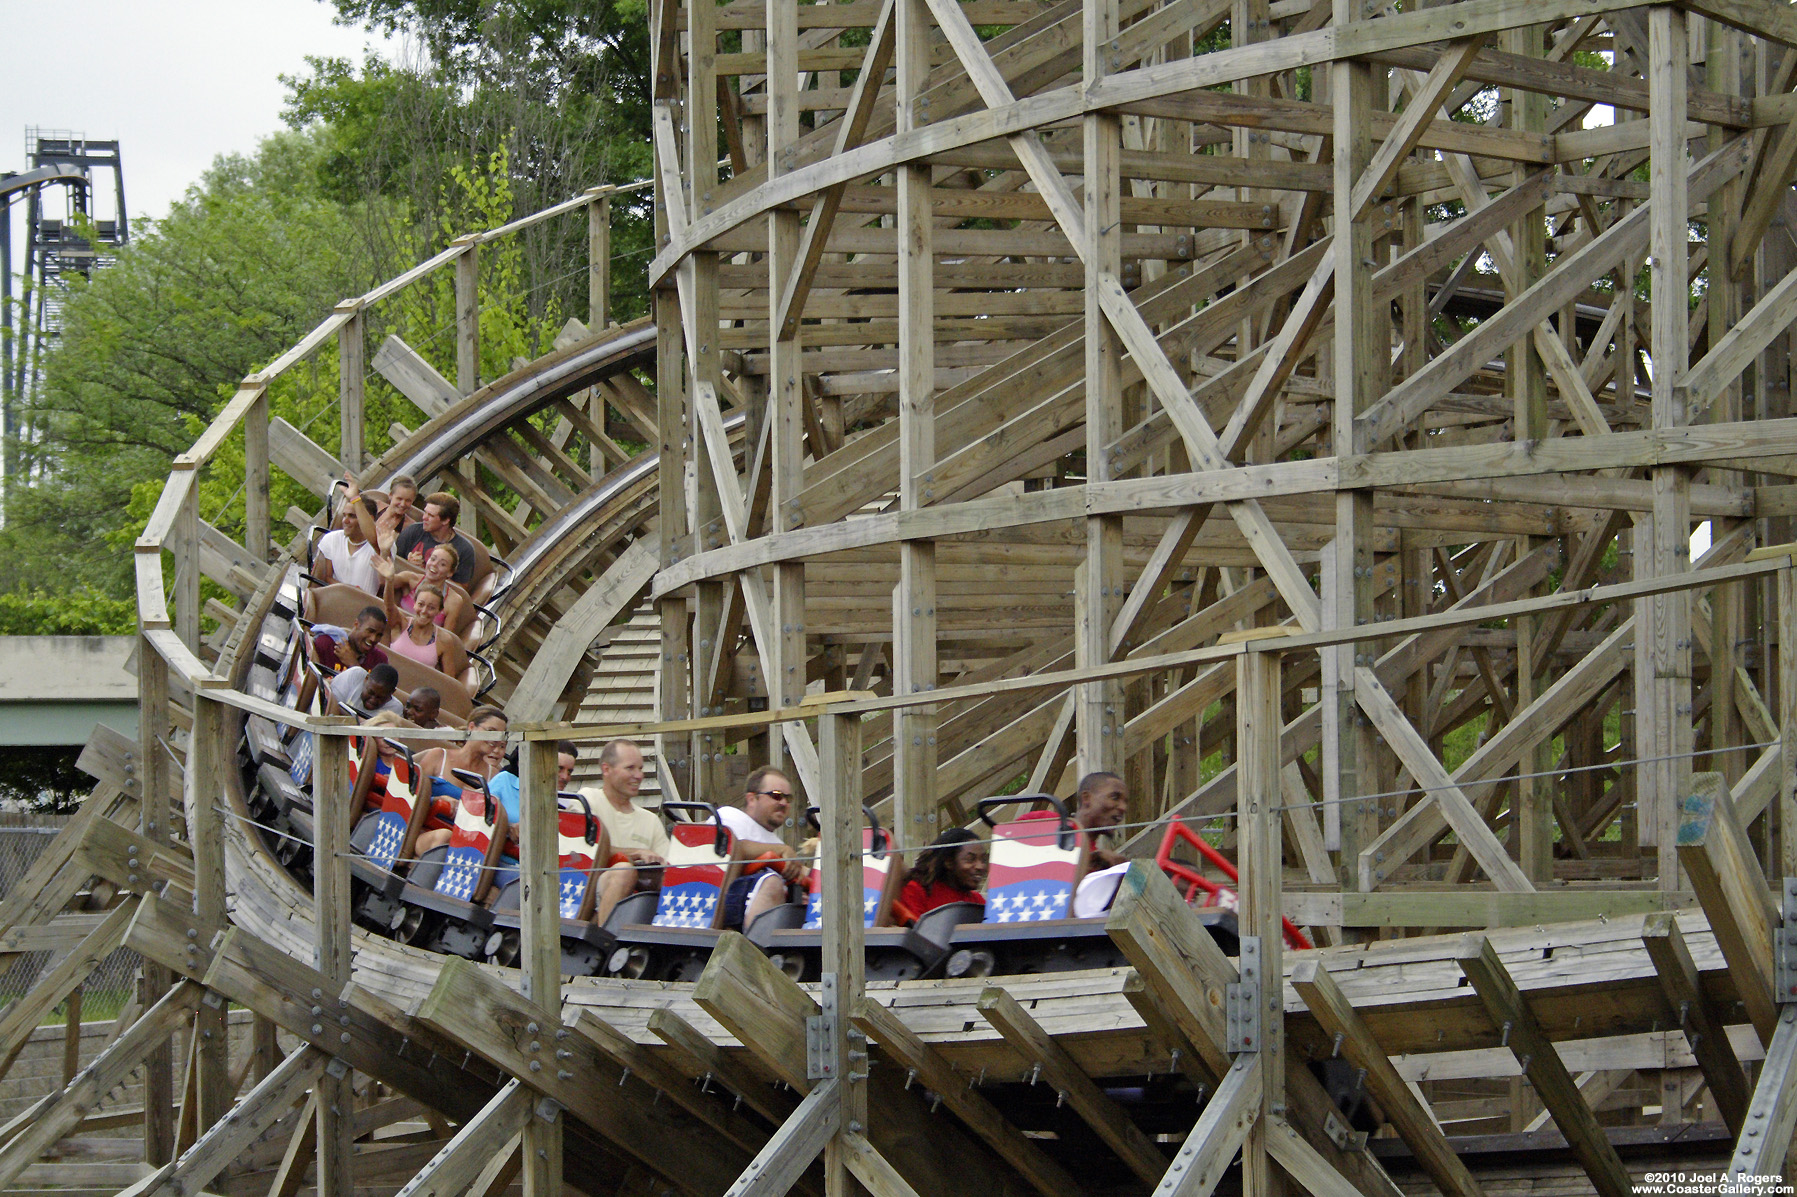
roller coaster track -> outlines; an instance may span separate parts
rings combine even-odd
[[[1780,6],[1468,0],[1437,6],[936,0],[920,5],[654,5],[655,326],[604,327],[482,385],[479,246],[535,222],[583,212],[600,251],[596,194],[468,238],[333,314],[240,390],[173,472],[137,546],[144,739],[108,776],[142,805],[137,837],[94,815],[113,851],[81,858],[139,901],[129,943],[334,1053],[325,1008],[376,1021],[437,1066],[456,1053],[564,1108],[615,1152],[698,1197],[785,1191],[824,1142],[879,1197],[1204,1191],[1230,1163],[1287,1171],[1297,1192],[1398,1192],[1305,1062],[1350,1072],[1442,1192],[1479,1192],[1446,1125],[1462,1097],[1430,1076],[1532,1086],[1598,1192],[1630,1188],[1599,1106],[1674,1137],[1697,1068],[1743,1172],[1781,1173],[1797,1114],[1797,1016],[1774,995],[1778,902],[1754,861],[1792,855],[1788,757],[1797,728],[1791,545],[1751,552],[1766,532],[1787,540],[1797,456],[1789,355],[1797,270],[1776,216],[1797,164],[1788,69],[1770,70],[1797,31]],[[349,928],[348,848],[333,807],[347,726],[263,702],[250,683],[295,584],[293,553],[269,564],[271,467],[323,493],[338,457],[268,419],[270,380],[336,347],[343,460],[373,487],[401,473],[445,479],[512,567],[491,652],[525,758],[530,925],[517,971],[436,956]],[[553,948],[550,747],[616,729],[567,726],[606,631],[649,599],[664,622],[662,709],[694,715],[630,730],[683,744],[682,792],[723,794],[736,743],[767,734],[820,805],[825,947],[860,1044],[744,937],[725,937],[697,986],[561,977]],[[1242,926],[1261,954],[1227,962],[1159,871],[1136,860],[1102,929],[1132,968],[869,991],[854,900],[863,801],[914,847],[1014,782],[1065,795],[1087,768],[1125,778],[1134,854],[1186,816],[1238,855]],[[428,418],[372,465],[361,451],[366,313],[405,285],[454,269],[455,382],[398,345],[376,363]],[[232,754],[245,716],[305,728],[317,744],[312,900],[269,849]],[[620,1094],[688,1094],[685,1080],[634,1065],[658,1006],[692,1024],[688,1076],[748,1063],[808,1094],[749,1136],[723,1112],[671,1132]],[[249,506],[241,545],[199,520],[199,478],[240,435]],[[589,1013],[612,1030],[602,1102],[545,1044],[543,1021]],[[244,977],[258,960],[315,960],[315,969],[271,999]],[[1283,955],[1286,907],[1338,940],[1313,956]],[[634,457],[606,433],[610,407],[652,451]],[[482,1107],[548,1144],[519,1100]],[[353,1064],[406,1090],[405,1057]],[[1703,15],[1704,87],[1694,83],[1689,9]],[[184,788],[159,778],[188,725]],[[1117,1170],[1096,1186],[1064,1170],[1102,1157]],[[202,602],[202,573],[233,590],[235,609]],[[23,1151],[0,1140],[0,1184]]]

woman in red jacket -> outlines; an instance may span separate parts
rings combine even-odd
[[[959,902],[985,904],[985,896],[978,891],[985,883],[989,867],[989,852],[985,841],[964,828],[952,828],[941,835],[919,855],[916,866],[903,889],[898,903],[912,920],[937,907]]]

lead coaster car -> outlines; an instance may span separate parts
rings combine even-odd
[[[1128,961],[1106,932],[1104,918],[1071,918],[1075,895],[1089,868],[1090,844],[1062,800],[1044,793],[982,799],[977,807],[979,818],[993,830],[986,905],[953,904],[933,910],[917,923],[921,933],[946,940],[938,974],[957,978],[1126,967]],[[1196,912],[1227,955],[1238,951],[1234,911],[1211,909]],[[995,822],[991,812],[1006,805],[1044,803],[1050,808],[1004,823]]]
[[[871,980],[905,980],[925,976],[947,951],[947,920],[932,920],[928,926],[901,926],[892,923],[892,906],[908,875],[906,865],[870,806],[863,806],[866,823],[862,831],[862,906],[866,977]],[[777,966],[798,982],[817,980],[821,974],[822,946],[822,872],[814,861],[807,880],[806,901],[790,903],[765,912],[744,932]],[[809,808],[806,817],[815,830],[818,826],[818,808]]]

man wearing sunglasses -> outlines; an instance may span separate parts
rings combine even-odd
[[[739,856],[748,855],[766,863],[757,864],[753,858],[725,893],[724,928],[741,930],[752,924],[761,913],[787,902],[786,882],[798,882],[807,873],[807,865],[788,849],[780,835],[789,815],[793,794],[792,784],[784,774],[770,766],[764,766],[749,774],[741,807],[719,807],[719,817],[735,838]]]

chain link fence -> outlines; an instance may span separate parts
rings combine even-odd
[[[0,901],[10,894],[68,821],[68,817],[5,812],[0,812]],[[108,956],[83,985],[82,1012],[83,1021],[110,1020],[129,1001],[135,990],[135,976],[142,958],[128,949],[119,949]],[[45,970],[61,960],[62,952],[25,952],[0,974],[0,1009],[4,1009],[30,989]],[[63,1015],[60,1007],[45,1018],[48,1022],[61,1022]]]

